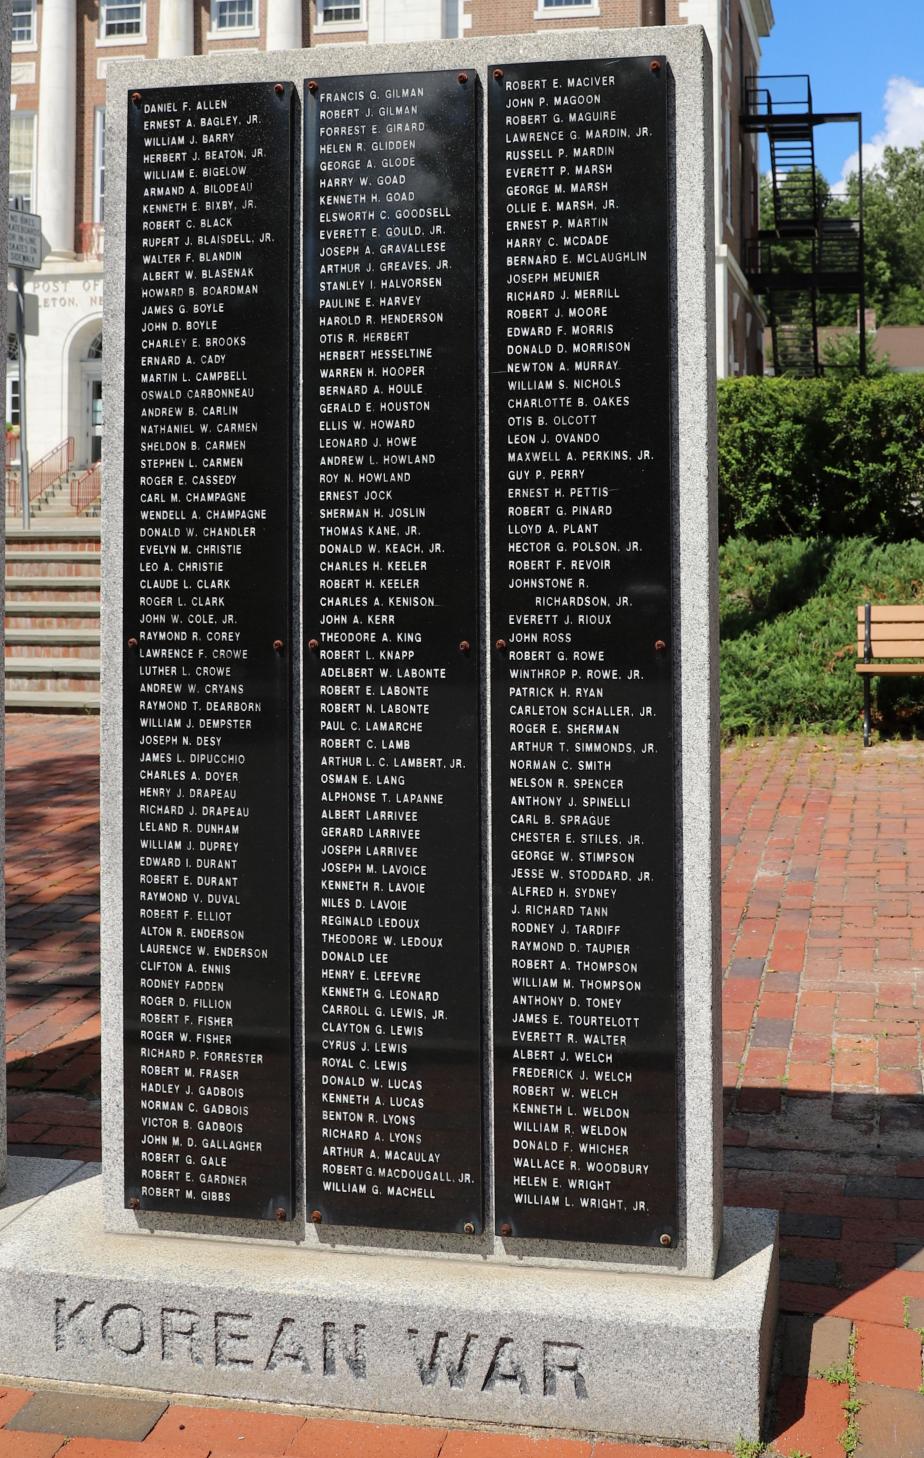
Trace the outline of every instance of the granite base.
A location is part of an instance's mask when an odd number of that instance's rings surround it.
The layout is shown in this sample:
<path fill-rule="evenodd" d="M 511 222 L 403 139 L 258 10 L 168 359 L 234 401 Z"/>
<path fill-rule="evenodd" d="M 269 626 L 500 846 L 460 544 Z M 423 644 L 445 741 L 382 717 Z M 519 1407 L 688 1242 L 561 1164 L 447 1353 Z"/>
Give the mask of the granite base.
<path fill-rule="evenodd" d="M 533 1264 L 498 1266 L 465 1256 L 374 1255 L 163 1235 L 104 1233 L 101 1180 L 72 1178 L 38 1198 L 27 1160 L 13 1160 L 7 1199 L 20 1212 L 0 1232 L 0 1372 L 16 1379 L 46 1379 L 437 1418 L 442 1420 L 726 1444 L 758 1437 L 776 1314 L 777 1261 L 775 1212 L 727 1209 L 717 1277 L 713 1280 L 617 1273 Z"/>

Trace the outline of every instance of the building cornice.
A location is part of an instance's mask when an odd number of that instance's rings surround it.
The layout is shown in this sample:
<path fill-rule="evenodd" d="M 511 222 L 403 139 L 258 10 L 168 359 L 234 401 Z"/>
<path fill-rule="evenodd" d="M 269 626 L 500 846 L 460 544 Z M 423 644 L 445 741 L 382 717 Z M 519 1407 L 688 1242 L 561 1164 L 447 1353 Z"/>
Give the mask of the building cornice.
<path fill-rule="evenodd" d="M 758 35 L 762 37 L 769 36 L 775 22 L 775 18 L 772 5 L 772 0 L 742 0 L 742 6 L 748 10 Z"/>

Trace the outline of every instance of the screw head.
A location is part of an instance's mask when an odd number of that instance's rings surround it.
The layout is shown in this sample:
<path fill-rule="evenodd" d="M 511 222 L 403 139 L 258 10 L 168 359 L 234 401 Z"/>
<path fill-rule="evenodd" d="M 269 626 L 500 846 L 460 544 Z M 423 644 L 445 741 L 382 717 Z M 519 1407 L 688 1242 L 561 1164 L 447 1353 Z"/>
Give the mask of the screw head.
<path fill-rule="evenodd" d="M 495 643 L 495 647 L 498 652 L 505 653 L 508 648 L 508 643 L 506 639 L 498 638 Z"/>
<path fill-rule="evenodd" d="M 311 653 L 317 653 L 320 646 L 319 640 L 316 638 L 311 638 L 308 642 L 308 648 Z"/>
<path fill-rule="evenodd" d="M 318 84 L 316 80 L 308 80 L 308 89 L 311 94 L 315 93 L 318 89 Z"/>
<path fill-rule="evenodd" d="M 138 639 L 135 637 L 129 637 L 127 640 L 127 648 L 134 649 L 138 647 Z"/>
<path fill-rule="evenodd" d="M 466 1222 L 463 1227 L 464 1233 L 471 1235 L 475 1234 L 475 1225 L 471 1222 Z"/>
<path fill-rule="evenodd" d="M 468 654 L 471 650 L 471 644 L 468 640 L 462 639 L 459 644 L 459 651 L 463 654 Z"/>
<path fill-rule="evenodd" d="M 132 1210 L 136 1211 L 140 1209 L 140 1199 L 137 1197 L 131 1197 L 129 1201 L 129 1205 Z"/>
<path fill-rule="evenodd" d="M 493 71 L 493 78 L 497 81 L 502 80 L 504 75 L 503 69 L 499 68 L 495 68 Z"/>
<path fill-rule="evenodd" d="M 512 1235 L 512 1226 L 508 1223 L 503 1223 L 500 1228 L 500 1233 L 502 1237 L 508 1237 Z"/>
<path fill-rule="evenodd" d="M 280 639 L 273 640 L 273 649 L 277 654 L 282 653 L 284 646 L 284 642 Z"/>
<path fill-rule="evenodd" d="M 468 74 L 464 72 L 460 72 L 457 77 L 459 84 L 463 84 L 467 83 L 468 79 Z"/>
<path fill-rule="evenodd" d="M 287 1220 L 287 1211 L 282 1207 L 277 1207 L 275 1211 L 275 1217 L 276 1221 L 282 1223 Z"/>
<path fill-rule="evenodd" d="M 277 96 L 282 96 L 285 89 L 283 83 L 276 83 L 274 86 L 274 91 Z"/>
<path fill-rule="evenodd" d="M 660 61 L 656 60 L 651 60 L 650 67 L 651 72 L 656 73 L 661 70 L 661 65 Z"/>
<path fill-rule="evenodd" d="M 666 1248 L 672 1246 L 672 1238 L 668 1233 L 664 1233 L 659 1237 L 659 1242 L 661 1246 Z"/>
<path fill-rule="evenodd" d="M 659 653 L 665 652 L 667 646 L 665 641 L 661 639 L 655 640 L 654 650 Z"/>
<path fill-rule="evenodd" d="M 131 100 L 134 106 L 138 106 L 141 104 L 142 96 L 140 92 L 136 91 L 131 94 Z"/>
<path fill-rule="evenodd" d="M 311 1222 L 318 1224 L 322 1223 L 322 1216 L 319 1210 L 316 1209 L 311 1211 L 310 1216 Z"/>

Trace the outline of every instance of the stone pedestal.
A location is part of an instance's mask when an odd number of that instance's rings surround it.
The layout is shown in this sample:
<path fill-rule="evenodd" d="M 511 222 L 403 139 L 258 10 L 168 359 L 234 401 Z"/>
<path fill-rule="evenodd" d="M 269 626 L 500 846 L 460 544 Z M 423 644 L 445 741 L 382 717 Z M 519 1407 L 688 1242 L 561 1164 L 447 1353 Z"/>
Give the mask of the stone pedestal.
<path fill-rule="evenodd" d="M 526 1262 L 516 1268 L 475 1259 L 253 1246 L 243 1255 L 239 1243 L 111 1235 L 103 1232 L 101 1180 L 67 1171 L 64 1182 L 37 1199 L 34 1165 L 60 1181 L 59 1161 L 14 1160 L 7 1211 L 0 1210 L 0 1372 L 21 1378 L 40 1377 L 150 1390 L 505 1425 L 722 1443 L 757 1437 L 772 1345 L 776 1289 L 775 1216 L 768 1212 L 728 1209 L 715 1279 L 635 1275 Z"/>

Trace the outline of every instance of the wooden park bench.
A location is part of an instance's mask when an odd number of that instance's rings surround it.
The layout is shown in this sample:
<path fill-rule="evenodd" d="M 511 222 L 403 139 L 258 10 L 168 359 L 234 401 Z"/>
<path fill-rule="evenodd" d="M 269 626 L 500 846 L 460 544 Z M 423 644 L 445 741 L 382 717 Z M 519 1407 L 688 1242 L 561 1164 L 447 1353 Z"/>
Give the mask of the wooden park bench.
<path fill-rule="evenodd" d="M 857 649 L 859 660 L 856 665 L 857 672 L 863 676 L 864 690 L 863 740 L 865 746 L 869 746 L 871 730 L 871 677 L 882 675 L 911 675 L 924 674 L 924 604 L 908 606 L 864 603 L 857 608 Z M 919 661 L 887 661 L 898 659 Z"/>

